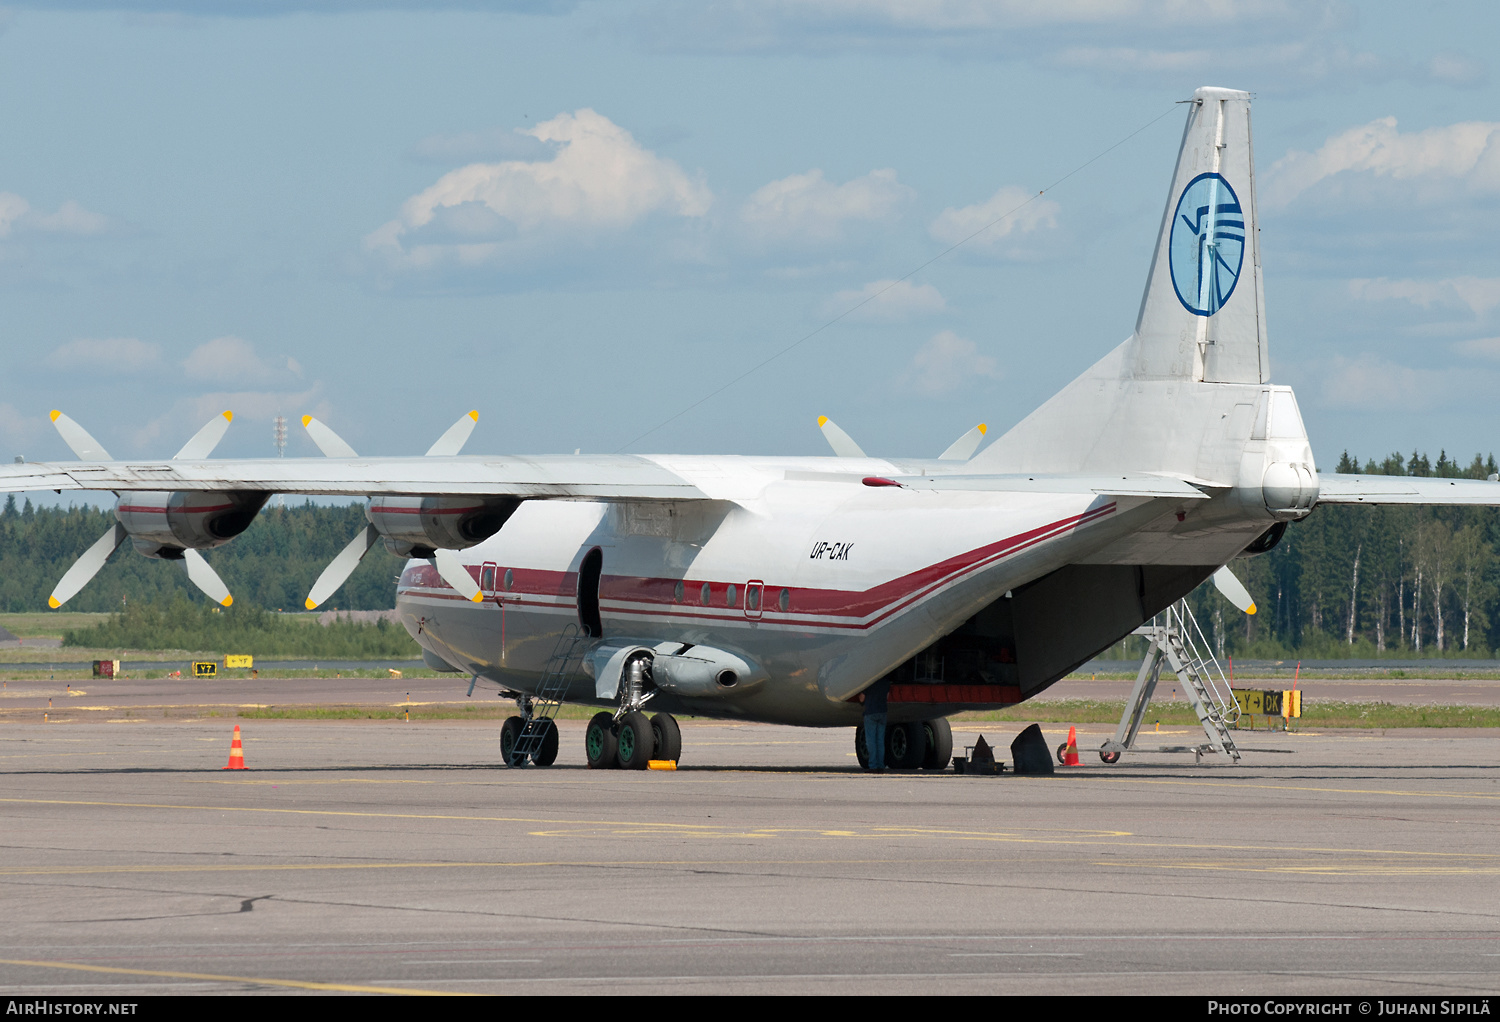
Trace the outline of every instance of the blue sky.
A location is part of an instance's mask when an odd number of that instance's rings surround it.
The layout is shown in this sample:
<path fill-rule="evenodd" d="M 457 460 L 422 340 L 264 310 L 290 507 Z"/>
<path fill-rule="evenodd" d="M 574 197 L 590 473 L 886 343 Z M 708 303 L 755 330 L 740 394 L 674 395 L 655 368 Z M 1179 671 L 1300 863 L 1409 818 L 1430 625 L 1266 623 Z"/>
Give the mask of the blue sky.
<path fill-rule="evenodd" d="M 482 411 L 470 452 L 827 453 L 814 419 L 830 414 L 872 454 L 934 455 L 979 420 L 1003 430 L 1127 335 L 1132 326 L 1183 122 L 1177 102 L 1205 83 L 1252 90 L 1273 376 L 1296 387 L 1320 463 L 1328 469 L 1346 446 L 1367 458 L 1414 447 L 1469 456 L 1500 448 L 1495 396 L 1500 379 L 1500 109 L 1491 51 L 1500 18 L 1493 3 L 1376 4 L 1279 0 L 1053 0 L 845 0 L 448 3 L 110 2 L 13 3 L 0 21 L 0 295 L 6 369 L 0 377 L 0 456 L 68 457 L 45 415 L 63 407 L 119 456 L 169 455 L 217 410 L 237 412 L 220 454 L 271 454 L 271 416 L 317 413 L 363 453 L 418 454 L 463 411 Z M 1077 169 L 1041 200 L 723 391 L 721 387 L 942 252 L 971 229 Z M 288 453 L 315 453 L 295 427 Z"/>

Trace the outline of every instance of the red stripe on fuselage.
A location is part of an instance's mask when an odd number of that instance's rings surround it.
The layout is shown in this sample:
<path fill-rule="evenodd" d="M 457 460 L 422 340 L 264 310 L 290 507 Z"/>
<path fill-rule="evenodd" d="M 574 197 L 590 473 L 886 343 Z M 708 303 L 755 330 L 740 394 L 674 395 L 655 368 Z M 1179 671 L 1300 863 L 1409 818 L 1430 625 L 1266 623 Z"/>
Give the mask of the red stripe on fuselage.
<path fill-rule="evenodd" d="M 1108 504 L 951 557 L 863 591 L 763 585 L 763 622 L 837 628 L 866 629 L 960 577 L 1113 512 L 1117 505 Z M 628 604 L 627 608 L 608 608 L 639 616 L 665 616 L 722 622 L 742 620 L 743 582 L 683 579 L 683 602 L 676 601 L 677 578 L 603 575 L 600 581 L 600 604 Z M 498 598 L 539 605 L 526 597 L 574 598 L 577 590 L 577 572 L 512 568 L 513 589 L 495 594 Z M 443 599 L 464 599 L 461 595 L 438 592 L 413 593 L 412 589 L 451 590 L 432 566 L 423 564 L 405 570 L 398 585 L 398 594 Z M 789 592 L 789 611 L 779 610 L 779 591 L 784 588 Z M 706 581 L 710 588 L 710 602 L 704 605 L 698 595 Z M 469 574 L 478 582 L 482 565 L 468 565 Z M 736 588 L 736 604 L 726 603 L 729 587 Z M 807 620 L 811 616 L 846 618 L 842 621 Z"/>

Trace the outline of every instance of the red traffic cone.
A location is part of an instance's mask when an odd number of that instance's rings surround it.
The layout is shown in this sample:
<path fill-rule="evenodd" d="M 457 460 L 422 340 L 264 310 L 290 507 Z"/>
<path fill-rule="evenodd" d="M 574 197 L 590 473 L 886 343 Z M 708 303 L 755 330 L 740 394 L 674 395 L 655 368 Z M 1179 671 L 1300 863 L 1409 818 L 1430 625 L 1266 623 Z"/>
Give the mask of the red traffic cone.
<path fill-rule="evenodd" d="M 228 763 L 223 769 L 228 770 L 242 770 L 247 769 L 244 759 L 239 726 L 235 725 Z"/>
<path fill-rule="evenodd" d="M 1076 727 L 1071 725 L 1063 759 L 1063 765 L 1068 766 L 1076 766 L 1080 765 L 1080 760 L 1077 749 L 1076 738 Z"/>

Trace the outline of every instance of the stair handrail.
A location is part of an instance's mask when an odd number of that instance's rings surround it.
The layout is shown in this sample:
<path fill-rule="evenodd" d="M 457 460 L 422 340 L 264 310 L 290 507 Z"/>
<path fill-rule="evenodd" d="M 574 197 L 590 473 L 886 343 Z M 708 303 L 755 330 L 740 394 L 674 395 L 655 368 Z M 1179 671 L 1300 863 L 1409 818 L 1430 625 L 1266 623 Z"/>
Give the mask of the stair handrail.
<path fill-rule="evenodd" d="M 1190 655 L 1192 668 L 1198 671 L 1211 698 L 1214 709 L 1226 724 L 1233 724 L 1240 718 L 1239 704 L 1234 698 L 1225 672 L 1213 653 L 1211 646 L 1184 597 L 1169 608 L 1169 624 L 1175 616 L 1180 638 Z"/>

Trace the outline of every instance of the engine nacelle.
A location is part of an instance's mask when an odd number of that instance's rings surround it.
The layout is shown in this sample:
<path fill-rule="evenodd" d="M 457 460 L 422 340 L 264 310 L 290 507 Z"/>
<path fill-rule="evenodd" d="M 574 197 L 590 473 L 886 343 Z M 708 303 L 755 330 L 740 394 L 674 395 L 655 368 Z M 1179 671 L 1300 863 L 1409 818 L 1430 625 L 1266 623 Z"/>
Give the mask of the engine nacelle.
<path fill-rule="evenodd" d="M 595 678 L 597 699 L 615 699 L 623 686 L 639 683 L 647 690 L 656 689 L 685 698 L 720 697 L 754 688 L 767 679 L 768 675 L 759 665 L 739 655 L 715 648 L 678 642 L 667 642 L 650 645 L 623 640 L 601 644 L 584 661 L 584 671 Z"/>
<path fill-rule="evenodd" d="M 366 511 L 367 519 L 381 535 L 388 550 L 398 557 L 431 557 L 437 549 L 459 550 L 474 546 L 497 533 L 522 502 L 517 498 L 498 498 L 433 496 L 429 497 L 373 497 Z"/>
<path fill-rule="evenodd" d="M 145 556 L 180 561 L 185 549 L 203 550 L 221 546 L 247 529 L 271 495 L 263 492 L 194 492 L 173 491 L 128 493 L 118 499 L 114 516 L 129 535 L 136 550 Z"/>

